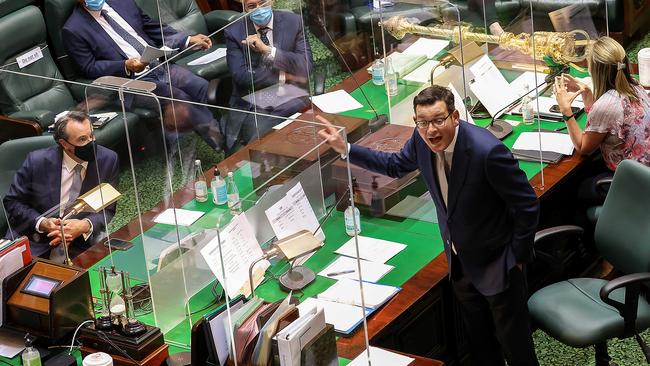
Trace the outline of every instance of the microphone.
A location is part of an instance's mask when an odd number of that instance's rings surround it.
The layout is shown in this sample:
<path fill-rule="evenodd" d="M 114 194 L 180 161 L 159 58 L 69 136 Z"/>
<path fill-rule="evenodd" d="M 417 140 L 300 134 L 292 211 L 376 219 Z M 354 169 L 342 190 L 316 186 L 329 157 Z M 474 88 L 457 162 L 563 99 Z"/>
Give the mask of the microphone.
<path fill-rule="evenodd" d="M 513 129 L 512 125 L 503 119 L 498 119 L 497 116 L 500 116 L 502 112 L 513 107 L 518 103 L 526 96 L 546 84 L 549 84 L 542 90 L 541 94 L 545 93 L 553 84 L 553 79 L 557 76 L 563 73 L 568 73 L 571 69 L 565 65 L 553 73 L 545 76 L 544 81 L 524 94 L 520 96 L 512 102 L 507 105 L 496 113 L 495 113 L 486 129 L 492 133 L 496 137 L 500 140 L 502 140 L 507 136 L 512 133 Z"/>
<path fill-rule="evenodd" d="M 336 45 L 329 32 L 327 28 L 325 23 L 325 19 L 324 4 L 323 7 L 323 29 L 329 40 L 332 46 L 336 51 L 339 57 L 343 62 L 346 68 L 346 71 L 348 71 L 352 78 L 355 84 L 362 94 L 367 103 L 370 107 L 375 115 L 375 117 L 369 120 L 368 124 L 371 132 L 375 132 L 376 131 L 383 126 L 388 123 L 388 116 L 385 114 L 378 114 L 378 113 L 361 87 L 361 86 L 341 52 Z"/>

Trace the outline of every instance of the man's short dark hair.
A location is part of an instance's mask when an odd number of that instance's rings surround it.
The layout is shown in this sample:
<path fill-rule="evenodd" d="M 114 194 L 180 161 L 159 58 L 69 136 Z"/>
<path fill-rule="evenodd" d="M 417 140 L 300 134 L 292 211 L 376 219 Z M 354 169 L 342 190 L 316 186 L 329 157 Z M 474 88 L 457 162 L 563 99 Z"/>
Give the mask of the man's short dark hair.
<path fill-rule="evenodd" d="M 433 85 L 422 90 L 413 100 L 413 104 L 414 112 L 416 112 L 416 107 L 420 105 L 432 105 L 441 100 L 446 104 L 447 110 L 450 113 L 455 110 L 454 97 L 452 91 L 448 88 L 441 86 L 437 85 Z"/>
<path fill-rule="evenodd" d="M 73 121 L 78 123 L 82 123 L 87 120 L 89 120 L 89 116 L 85 112 L 77 111 L 70 111 L 65 115 L 56 121 L 55 120 L 53 136 L 55 141 L 57 142 L 62 139 L 67 141 L 69 136 L 67 132 L 67 126 L 70 121 Z"/>

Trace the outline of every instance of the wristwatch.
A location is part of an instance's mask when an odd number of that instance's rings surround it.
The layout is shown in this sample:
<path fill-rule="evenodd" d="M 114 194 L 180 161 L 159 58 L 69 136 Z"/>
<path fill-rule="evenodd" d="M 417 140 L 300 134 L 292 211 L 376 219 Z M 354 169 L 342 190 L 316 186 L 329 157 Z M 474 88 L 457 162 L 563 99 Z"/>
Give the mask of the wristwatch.
<path fill-rule="evenodd" d="M 563 114 L 562 116 L 562 120 L 565 122 L 566 122 L 572 118 L 573 118 L 577 115 L 576 114 L 575 112 L 574 114 L 572 114 L 568 116 L 567 116 Z"/>

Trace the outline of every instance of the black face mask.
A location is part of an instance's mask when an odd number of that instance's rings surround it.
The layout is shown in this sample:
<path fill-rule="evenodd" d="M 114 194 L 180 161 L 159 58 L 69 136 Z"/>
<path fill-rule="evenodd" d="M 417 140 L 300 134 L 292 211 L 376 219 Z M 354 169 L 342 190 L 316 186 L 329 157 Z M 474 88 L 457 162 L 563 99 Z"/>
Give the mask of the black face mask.
<path fill-rule="evenodd" d="M 97 146 L 95 141 L 93 141 L 81 146 L 75 146 L 74 153 L 78 158 L 84 161 L 88 162 L 92 162 L 96 160 L 95 149 L 96 151 Z"/>

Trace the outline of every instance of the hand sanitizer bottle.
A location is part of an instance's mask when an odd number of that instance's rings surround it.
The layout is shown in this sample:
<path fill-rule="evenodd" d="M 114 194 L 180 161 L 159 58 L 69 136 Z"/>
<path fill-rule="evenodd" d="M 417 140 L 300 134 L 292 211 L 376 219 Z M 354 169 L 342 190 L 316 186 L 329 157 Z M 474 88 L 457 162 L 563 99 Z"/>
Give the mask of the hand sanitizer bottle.
<path fill-rule="evenodd" d="M 384 80 L 384 67 L 385 69 L 384 63 L 382 59 L 378 54 L 377 57 L 372 66 L 372 80 L 374 85 L 383 85 L 385 81 Z"/>
<path fill-rule="evenodd" d="M 226 182 L 221 177 L 219 170 L 215 167 L 214 171 L 214 175 L 211 183 L 211 187 L 213 199 L 213 203 L 217 205 L 222 205 L 227 203 L 228 199 L 227 195 Z"/>
<path fill-rule="evenodd" d="M 33 339 L 28 332 L 25 337 L 25 349 L 21 356 L 23 366 L 41 366 L 40 353 L 33 346 Z"/>
<path fill-rule="evenodd" d="M 204 175 L 202 169 L 200 160 L 195 160 L 195 180 L 194 184 L 195 192 L 195 199 L 199 202 L 206 202 L 208 196 L 207 183 Z"/>

